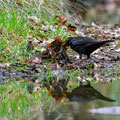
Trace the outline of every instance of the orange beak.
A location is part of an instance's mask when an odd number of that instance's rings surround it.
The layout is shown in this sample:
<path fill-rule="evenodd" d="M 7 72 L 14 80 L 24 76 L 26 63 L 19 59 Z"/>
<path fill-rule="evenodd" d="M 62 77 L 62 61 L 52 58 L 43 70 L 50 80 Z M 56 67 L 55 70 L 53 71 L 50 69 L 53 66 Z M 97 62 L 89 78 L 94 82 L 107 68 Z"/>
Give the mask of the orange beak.
<path fill-rule="evenodd" d="M 62 43 L 62 46 L 65 46 L 67 42 L 66 41 Z"/>

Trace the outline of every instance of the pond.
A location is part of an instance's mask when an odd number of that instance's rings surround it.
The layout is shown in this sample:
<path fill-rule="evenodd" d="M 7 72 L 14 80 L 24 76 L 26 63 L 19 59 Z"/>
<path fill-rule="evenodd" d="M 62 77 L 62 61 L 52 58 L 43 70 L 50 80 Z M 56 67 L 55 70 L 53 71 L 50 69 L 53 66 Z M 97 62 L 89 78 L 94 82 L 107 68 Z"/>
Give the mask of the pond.
<path fill-rule="evenodd" d="M 89 85 L 78 86 L 73 88 L 69 88 L 72 90 L 66 95 L 68 100 L 64 100 L 60 102 L 57 103 L 53 102 L 61 96 L 56 94 L 61 92 L 55 90 L 55 91 L 50 92 L 53 93 L 51 101 L 47 106 L 49 106 L 48 109 L 43 110 L 42 112 L 38 111 L 36 115 L 35 115 L 33 119 L 36 120 L 77 120 L 114 120 L 112 119 L 116 120 L 120 119 L 120 93 L 120 89 L 119 84 L 120 86 L 120 80 L 117 80 L 111 83 L 103 83 L 99 82 L 95 84 L 92 84 L 92 86 L 88 87 Z M 59 97 L 55 97 L 55 96 L 59 96 Z M 66 90 L 69 91 L 69 90 L 70 89 Z M 102 108 L 105 107 L 104 109 Z M 100 108 L 102 109 L 99 109 Z"/>

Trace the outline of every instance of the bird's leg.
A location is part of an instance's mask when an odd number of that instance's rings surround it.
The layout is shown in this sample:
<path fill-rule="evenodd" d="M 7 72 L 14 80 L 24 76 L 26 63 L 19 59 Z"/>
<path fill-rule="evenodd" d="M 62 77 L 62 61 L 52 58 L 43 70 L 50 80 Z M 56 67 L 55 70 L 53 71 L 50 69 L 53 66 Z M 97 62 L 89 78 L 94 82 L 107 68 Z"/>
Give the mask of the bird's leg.
<path fill-rule="evenodd" d="M 87 86 L 91 86 L 90 81 L 87 81 Z"/>
<path fill-rule="evenodd" d="M 82 59 L 82 54 L 79 54 L 79 59 Z"/>
<path fill-rule="evenodd" d="M 79 84 L 81 85 L 79 86 L 83 86 L 83 84 L 81 80 Z"/>
<path fill-rule="evenodd" d="M 91 58 L 89 53 L 87 56 L 87 59 L 89 59 L 93 61 L 97 60 L 96 59 L 92 57 Z"/>
<path fill-rule="evenodd" d="M 87 59 L 91 58 L 90 57 L 90 54 L 87 54 Z"/>

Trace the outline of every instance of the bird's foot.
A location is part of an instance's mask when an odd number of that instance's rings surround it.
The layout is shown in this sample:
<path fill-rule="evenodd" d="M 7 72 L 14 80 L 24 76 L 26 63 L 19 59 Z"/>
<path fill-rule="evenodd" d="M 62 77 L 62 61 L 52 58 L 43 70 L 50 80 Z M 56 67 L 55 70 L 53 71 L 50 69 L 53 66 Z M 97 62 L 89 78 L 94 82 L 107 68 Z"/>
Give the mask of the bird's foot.
<path fill-rule="evenodd" d="M 96 58 L 92 57 L 88 59 L 87 60 L 91 62 L 97 61 L 96 60 Z"/>

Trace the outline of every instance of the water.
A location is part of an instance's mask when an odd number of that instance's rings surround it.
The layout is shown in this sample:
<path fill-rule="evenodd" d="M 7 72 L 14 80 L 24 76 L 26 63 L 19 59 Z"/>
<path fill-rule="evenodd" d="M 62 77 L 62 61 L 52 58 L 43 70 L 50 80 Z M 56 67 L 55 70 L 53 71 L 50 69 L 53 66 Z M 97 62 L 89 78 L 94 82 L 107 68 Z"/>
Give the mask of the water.
<path fill-rule="evenodd" d="M 112 108 L 115 107 L 120 106 L 120 89 L 119 84 L 120 86 L 120 80 L 117 80 L 111 83 L 100 83 L 92 84 L 93 88 L 90 88 L 89 91 L 81 89 L 78 93 L 74 91 L 79 87 L 74 87 L 70 92 L 66 93 L 68 98 L 64 98 L 64 102 L 54 103 L 52 103 L 54 100 L 54 99 L 58 100 L 61 95 L 55 97 L 57 92 L 60 93 L 58 89 L 57 89 L 58 91 L 54 90 L 50 92 L 53 94 L 51 101 L 52 99 L 51 104 L 47 105 L 49 106 L 49 109 L 47 109 L 42 112 L 38 112 L 38 113 L 34 119 L 38 120 L 119 120 L 120 118 L 120 108 Z M 99 107 L 100 108 L 102 109 L 102 114 L 98 109 L 97 112 L 98 113 L 90 112 L 90 109 L 92 112 L 92 110 L 96 111 Z M 70 96 L 74 96 L 74 99 L 71 99 Z M 103 109 L 103 108 L 104 107 L 108 110 Z M 84 93 L 82 94 L 80 96 L 80 93 Z M 69 90 L 70 89 L 66 90 L 69 91 Z M 77 99 L 77 100 L 75 99 L 76 97 Z M 89 88 L 88 86 L 87 89 Z M 118 112 L 117 114 L 115 113 Z M 101 96 L 102 94 L 102 98 Z M 64 92 L 64 89 L 63 90 Z M 69 97 L 68 95 L 69 94 Z M 115 100 L 117 101 L 114 101 Z M 79 102 L 76 102 L 77 101 Z M 107 114 L 106 112 L 107 111 Z"/>

